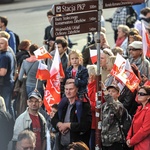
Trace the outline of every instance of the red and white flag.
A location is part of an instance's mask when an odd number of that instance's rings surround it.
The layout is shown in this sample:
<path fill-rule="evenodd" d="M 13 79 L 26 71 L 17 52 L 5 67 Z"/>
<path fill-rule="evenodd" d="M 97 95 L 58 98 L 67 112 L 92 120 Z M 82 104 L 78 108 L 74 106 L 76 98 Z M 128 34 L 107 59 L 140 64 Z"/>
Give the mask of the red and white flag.
<path fill-rule="evenodd" d="M 97 62 L 97 50 L 95 49 L 91 50 L 93 49 L 89 49 L 90 53 L 90 57 L 93 65 L 94 64 Z"/>
<path fill-rule="evenodd" d="M 42 47 L 41 47 L 35 51 L 34 52 L 35 55 L 37 59 L 44 59 L 48 58 L 52 59 L 52 57 L 45 48 L 43 45 Z"/>
<path fill-rule="evenodd" d="M 143 48 L 143 52 L 144 56 L 149 57 L 150 59 L 150 43 L 149 36 L 146 30 L 143 22 L 141 23 L 142 25 L 142 38 Z"/>
<path fill-rule="evenodd" d="M 110 74 L 114 76 L 120 72 L 120 69 L 121 71 L 124 66 L 126 61 L 120 54 L 117 54 L 116 59 L 114 63 L 113 67 L 110 73 Z"/>
<path fill-rule="evenodd" d="M 43 64 L 40 60 L 38 68 L 36 75 L 36 78 L 42 80 L 46 80 L 50 79 L 50 72 L 47 68 L 49 67 L 45 64 Z"/>
<path fill-rule="evenodd" d="M 55 103 L 59 103 L 60 101 L 60 97 L 61 99 L 60 94 L 61 94 L 60 91 L 60 77 L 64 78 L 65 77 L 61 62 L 60 57 L 57 46 L 56 44 L 56 50 L 54 58 L 50 71 L 50 78 L 51 79 L 47 80 L 47 83 L 46 88 L 44 96 L 44 104 L 48 113 L 50 113 L 51 109 L 51 106 Z"/>
<path fill-rule="evenodd" d="M 137 87 L 138 87 L 140 82 L 139 78 L 135 75 L 131 67 L 129 60 L 127 59 L 124 66 L 123 65 L 122 69 L 119 69 L 119 71 L 116 75 L 115 73 L 115 78 L 120 81 L 124 83 L 133 93 L 134 91 Z"/>

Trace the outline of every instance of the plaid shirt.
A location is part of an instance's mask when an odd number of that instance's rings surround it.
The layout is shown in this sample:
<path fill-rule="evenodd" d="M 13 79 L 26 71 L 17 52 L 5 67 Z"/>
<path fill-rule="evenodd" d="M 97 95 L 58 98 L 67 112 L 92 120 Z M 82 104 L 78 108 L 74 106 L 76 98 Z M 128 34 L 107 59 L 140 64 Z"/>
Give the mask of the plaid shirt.
<path fill-rule="evenodd" d="M 126 21 L 127 11 L 126 7 L 119 7 L 119 9 L 118 7 L 114 13 L 113 18 L 112 16 L 113 21 L 112 19 L 112 23 L 111 26 L 112 24 L 112 29 L 115 30 L 117 30 L 118 25 L 122 24 L 125 25 L 126 25 Z"/>

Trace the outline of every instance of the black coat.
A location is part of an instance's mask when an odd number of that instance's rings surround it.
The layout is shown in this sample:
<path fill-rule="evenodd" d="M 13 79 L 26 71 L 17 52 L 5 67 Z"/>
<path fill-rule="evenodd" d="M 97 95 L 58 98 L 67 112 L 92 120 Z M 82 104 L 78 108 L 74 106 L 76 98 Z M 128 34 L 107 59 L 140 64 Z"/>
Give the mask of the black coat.
<path fill-rule="evenodd" d="M 9 142 L 12 138 L 13 134 L 14 121 L 10 114 L 7 112 L 3 112 L 5 111 L 0 110 L 0 149 L 3 150 L 7 150 L 7 146 Z"/>
<path fill-rule="evenodd" d="M 77 110 L 76 106 L 75 104 L 71 110 L 70 117 L 71 126 L 70 133 L 70 143 L 79 141 L 83 141 L 84 142 L 88 145 L 89 145 L 90 132 L 91 126 L 92 117 L 91 112 L 90 103 L 86 102 L 83 102 L 82 105 L 82 112 L 80 122 L 78 121 Z M 65 117 L 67 109 L 69 103 L 67 101 L 62 109 L 59 109 L 58 107 L 58 111 L 52 119 L 52 124 L 55 129 L 58 130 L 57 125 L 58 122 L 64 122 Z M 59 139 L 61 135 L 62 134 L 59 134 Z"/>

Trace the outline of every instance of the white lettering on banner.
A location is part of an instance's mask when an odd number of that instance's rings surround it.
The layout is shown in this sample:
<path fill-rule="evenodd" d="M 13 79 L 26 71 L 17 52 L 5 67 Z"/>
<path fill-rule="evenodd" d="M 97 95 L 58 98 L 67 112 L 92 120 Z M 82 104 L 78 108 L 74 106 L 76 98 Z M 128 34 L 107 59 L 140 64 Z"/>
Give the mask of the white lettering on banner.
<path fill-rule="evenodd" d="M 46 90 L 45 93 L 45 98 L 49 106 L 50 106 L 50 101 L 54 101 L 54 99 L 51 94 L 49 90 Z"/>

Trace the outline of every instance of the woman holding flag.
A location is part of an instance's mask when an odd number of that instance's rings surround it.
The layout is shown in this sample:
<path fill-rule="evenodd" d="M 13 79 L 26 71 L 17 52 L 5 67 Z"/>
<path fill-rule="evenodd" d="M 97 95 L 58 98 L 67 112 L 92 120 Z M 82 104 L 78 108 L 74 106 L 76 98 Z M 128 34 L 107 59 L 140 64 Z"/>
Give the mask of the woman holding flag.
<path fill-rule="evenodd" d="M 26 89 L 27 95 L 36 88 L 41 94 L 43 98 L 44 93 L 43 84 L 45 82 L 36 79 L 36 75 L 38 68 L 39 62 L 35 55 L 34 56 L 34 51 L 35 51 L 39 48 L 36 44 L 32 44 L 29 48 L 30 57 L 24 60 L 21 66 L 21 69 L 20 70 L 18 79 L 21 81 L 23 80 L 24 76 L 26 76 Z"/>

